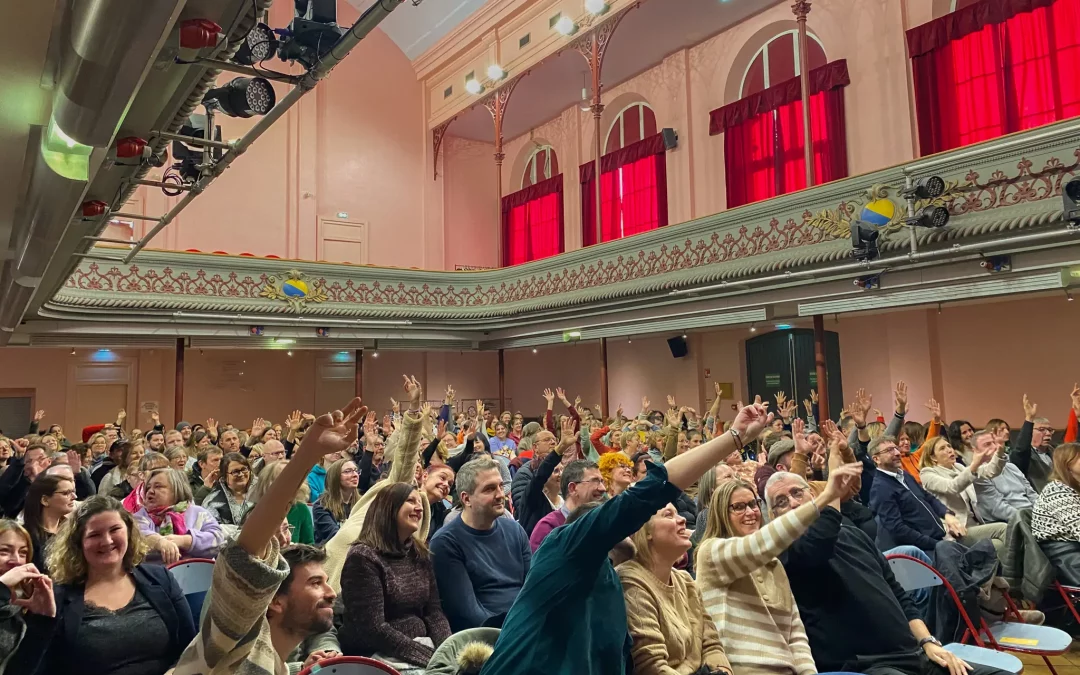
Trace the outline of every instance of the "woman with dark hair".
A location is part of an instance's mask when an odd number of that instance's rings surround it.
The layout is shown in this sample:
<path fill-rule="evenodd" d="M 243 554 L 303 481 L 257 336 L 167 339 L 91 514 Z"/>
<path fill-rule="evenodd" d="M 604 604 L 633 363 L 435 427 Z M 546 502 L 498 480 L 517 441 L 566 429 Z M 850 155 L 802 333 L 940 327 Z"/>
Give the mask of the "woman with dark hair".
<path fill-rule="evenodd" d="M 407 673 L 422 672 L 435 650 L 452 632 L 442 611 L 429 552 L 420 531 L 424 515 L 423 498 L 415 486 L 396 482 L 377 494 L 370 506 L 359 537 L 348 553 L 341 578 L 344 618 L 339 638 L 344 653 L 350 655 L 374 656 Z"/>
<path fill-rule="evenodd" d="M 1053 451 L 1053 470 L 1050 480 L 1039 495 L 1032 512 L 1032 532 L 1046 555 L 1055 566 L 1061 581 L 1070 586 L 1080 585 L 1080 443 L 1067 443 L 1059 446 Z"/>
<path fill-rule="evenodd" d="M 162 566 L 142 564 L 146 546 L 132 517 L 117 500 L 101 495 L 85 500 L 63 526 L 48 550 L 48 561 L 55 584 L 56 620 L 28 622 L 26 639 L 8 666 L 11 673 L 79 673 L 83 675 L 160 675 L 174 665 L 185 646 L 194 638 L 196 632 L 188 604 L 175 580 Z"/>
<path fill-rule="evenodd" d="M 252 475 L 249 459 L 236 452 L 230 452 L 223 456 L 220 463 L 220 477 L 216 486 L 202 501 L 202 506 L 211 512 L 229 537 L 237 532 L 254 503 L 250 496 L 252 480 Z"/>
<path fill-rule="evenodd" d="M 311 508 L 314 522 L 314 540 L 317 545 L 322 545 L 334 535 L 349 516 L 353 505 L 359 502 L 360 494 L 358 489 L 359 481 L 359 473 L 357 465 L 352 459 L 342 459 L 331 465 L 326 474 L 326 488 Z"/>
<path fill-rule="evenodd" d="M 119 452 L 119 463 L 104 476 L 97 488 L 98 494 L 109 495 L 113 488 L 119 486 L 125 481 L 129 470 L 138 465 L 145 453 L 142 443 L 135 441 L 116 441 L 109 453 Z"/>
<path fill-rule="evenodd" d="M 112 489 L 108 496 L 121 500 L 126 510 L 130 513 L 136 513 L 142 508 L 144 497 L 145 479 L 154 469 L 165 468 L 169 466 L 168 459 L 160 452 L 148 451 L 137 464 L 132 464 L 128 469 L 124 481 Z"/>
<path fill-rule="evenodd" d="M 45 558 L 45 547 L 57 533 L 63 521 L 74 509 L 76 494 L 74 482 L 62 476 L 43 474 L 39 474 L 30 486 L 27 495 L 23 513 L 24 525 L 31 538 L 34 551 L 33 561 L 39 571 L 48 574 Z"/>
<path fill-rule="evenodd" d="M 974 427 L 970 422 L 963 420 L 955 420 L 948 425 L 947 434 L 951 447 L 961 456 L 965 464 L 970 464 L 972 460 L 973 450 L 970 440 L 976 431 Z"/>

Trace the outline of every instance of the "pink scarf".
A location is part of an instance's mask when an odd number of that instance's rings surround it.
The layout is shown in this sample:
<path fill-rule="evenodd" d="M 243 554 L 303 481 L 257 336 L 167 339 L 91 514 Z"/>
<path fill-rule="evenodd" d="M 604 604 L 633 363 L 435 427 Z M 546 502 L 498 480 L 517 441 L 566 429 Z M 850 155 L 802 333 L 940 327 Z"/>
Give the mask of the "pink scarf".
<path fill-rule="evenodd" d="M 189 532 L 183 514 L 187 507 L 186 501 L 171 507 L 148 507 L 146 511 L 160 534 L 164 536 L 173 535 L 183 535 Z"/>
<path fill-rule="evenodd" d="M 143 483 L 141 483 L 121 501 L 124 507 L 129 513 L 134 514 L 138 512 L 143 507 L 144 493 Z"/>

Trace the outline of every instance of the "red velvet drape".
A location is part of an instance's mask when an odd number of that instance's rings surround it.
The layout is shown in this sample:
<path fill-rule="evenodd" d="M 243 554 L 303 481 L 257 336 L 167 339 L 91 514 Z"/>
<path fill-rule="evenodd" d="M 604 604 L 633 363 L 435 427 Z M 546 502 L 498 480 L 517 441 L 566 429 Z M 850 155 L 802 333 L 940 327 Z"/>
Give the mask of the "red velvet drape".
<path fill-rule="evenodd" d="M 795 79 L 711 112 L 711 134 L 724 133 L 727 198 L 728 209 L 801 189 L 806 188 L 804 141 L 801 95 Z M 811 127 L 816 180 L 819 184 L 846 177 L 848 172 L 847 161 L 844 88 L 849 82 L 845 61 L 838 61 L 811 72 Z"/>
<path fill-rule="evenodd" d="M 662 227 L 668 225 L 666 178 L 666 149 L 661 135 L 657 134 L 601 157 L 602 242 L 620 238 Z M 595 162 L 590 162 L 581 166 L 579 171 L 582 195 L 583 244 L 596 244 L 595 173 Z"/>
<path fill-rule="evenodd" d="M 907 32 L 913 67 L 921 154 L 927 155 L 1064 119 L 1080 114 L 1080 83 L 1073 70 L 1080 61 L 1080 0 L 985 0 Z"/>
<path fill-rule="evenodd" d="M 563 220 L 563 176 L 559 175 L 506 196 L 502 199 L 503 253 L 503 265 L 508 266 L 540 259 L 564 252 Z"/>

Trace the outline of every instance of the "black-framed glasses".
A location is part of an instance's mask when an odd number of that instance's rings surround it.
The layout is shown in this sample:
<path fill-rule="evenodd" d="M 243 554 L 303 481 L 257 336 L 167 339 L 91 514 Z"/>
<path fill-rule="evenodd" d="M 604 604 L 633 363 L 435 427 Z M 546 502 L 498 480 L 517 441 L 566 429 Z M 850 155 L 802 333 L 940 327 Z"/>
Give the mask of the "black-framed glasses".
<path fill-rule="evenodd" d="M 250 474 L 250 470 L 246 468 L 241 468 L 243 469 L 233 470 L 228 472 L 228 475 L 231 477 L 237 478 L 245 476 Z"/>
<path fill-rule="evenodd" d="M 760 511 L 760 506 L 757 501 L 745 502 L 733 503 L 729 505 L 729 511 L 735 514 L 741 514 L 750 509 L 754 511 Z"/>

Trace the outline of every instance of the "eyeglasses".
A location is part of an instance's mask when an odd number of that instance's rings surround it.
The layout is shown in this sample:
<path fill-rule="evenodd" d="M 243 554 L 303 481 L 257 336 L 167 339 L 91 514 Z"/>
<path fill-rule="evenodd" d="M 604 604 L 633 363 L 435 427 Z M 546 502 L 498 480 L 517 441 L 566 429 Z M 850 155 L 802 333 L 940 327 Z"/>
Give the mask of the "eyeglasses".
<path fill-rule="evenodd" d="M 355 468 L 349 468 L 351 469 L 346 469 L 342 470 L 341 474 L 344 475 L 354 475 L 358 473 L 358 470 Z"/>
<path fill-rule="evenodd" d="M 72 496 L 76 494 L 76 492 L 73 488 L 68 490 L 57 490 L 53 495 L 59 495 L 67 497 L 68 496 Z"/>
<path fill-rule="evenodd" d="M 790 505 L 789 497 L 799 502 L 806 493 L 806 489 L 801 487 L 796 487 L 789 490 L 787 494 L 781 494 L 776 497 L 773 502 L 774 509 L 787 509 Z"/>
<path fill-rule="evenodd" d="M 237 478 L 249 475 L 251 470 L 244 468 L 236 470 L 230 471 L 227 474 L 231 477 Z"/>
<path fill-rule="evenodd" d="M 578 482 L 579 485 L 591 484 L 598 485 L 602 485 L 603 481 L 601 477 L 595 477 L 587 480 L 583 480 Z"/>
<path fill-rule="evenodd" d="M 1034 429 L 1045 434 L 1053 434 L 1055 430 L 1053 427 L 1041 426 Z"/>
<path fill-rule="evenodd" d="M 875 454 L 874 452 L 874 456 L 891 453 L 895 451 L 895 452 L 900 453 L 900 448 L 896 445 L 884 448 L 879 448 Z"/>
<path fill-rule="evenodd" d="M 733 503 L 728 506 L 730 512 L 737 514 L 742 514 L 748 509 L 755 511 L 760 511 L 760 505 L 755 501 L 746 502 Z"/>

